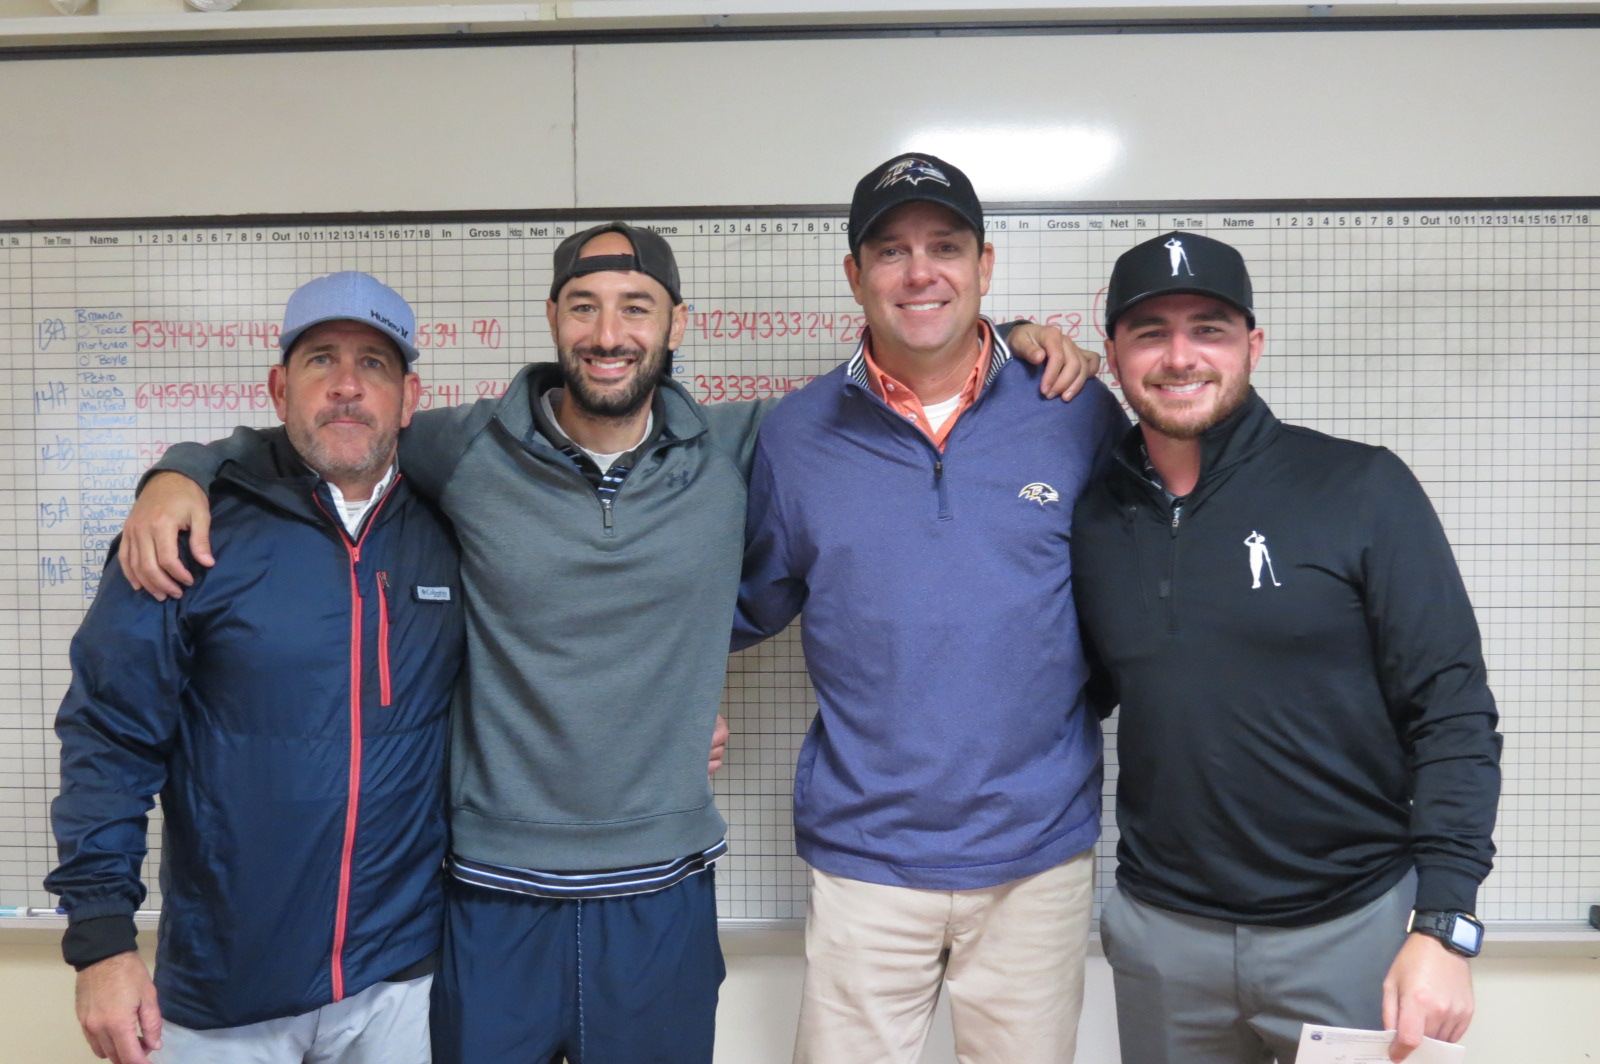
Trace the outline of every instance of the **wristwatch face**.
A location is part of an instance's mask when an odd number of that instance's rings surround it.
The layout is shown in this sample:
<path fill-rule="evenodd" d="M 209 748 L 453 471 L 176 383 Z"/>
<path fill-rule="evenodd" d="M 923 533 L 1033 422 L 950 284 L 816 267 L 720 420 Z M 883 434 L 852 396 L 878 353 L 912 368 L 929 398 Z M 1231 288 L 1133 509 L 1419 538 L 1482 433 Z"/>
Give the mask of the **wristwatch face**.
<path fill-rule="evenodd" d="M 1417 911 L 1413 913 L 1411 930 L 1427 933 L 1442 940 L 1447 947 L 1460 954 L 1469 957 L 1476 957 L 1481 949 L 1483 937 L 1483 927 L 1474 917 L 1458 912 Z"/>
<path fill-rule="evenodd" d="M 1459 914 L 1455 914 L 1449 929 L 1450 941 L 1460 952 L 1468 956 L 1476 956 L 1481 949 L 1483 934 L 1481 926 Z"/>

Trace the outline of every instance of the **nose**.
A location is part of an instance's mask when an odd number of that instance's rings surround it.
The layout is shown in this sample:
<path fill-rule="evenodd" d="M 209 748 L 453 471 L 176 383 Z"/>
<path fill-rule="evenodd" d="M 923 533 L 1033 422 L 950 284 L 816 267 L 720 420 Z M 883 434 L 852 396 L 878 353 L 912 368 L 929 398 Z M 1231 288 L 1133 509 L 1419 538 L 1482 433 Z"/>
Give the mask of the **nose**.
<path fill-rule="evenodd" d="M 624 323 L 620 313 L 614 310 L 605 310 L 600 313 L 595 320 L 593 339 L 594 346 L 607 349 L 620 345 L 624 332 Z"/>
<path fill-rule="evenodd" d="M 330 397 L 338 402 L 350 402 L 363 398 L 364 386 L 356 360 L 341 360 L 334 373 L 330 376 L 328 384 Z"/>
<path fill-rule="evenodd" d="M 932 257 L 919 249 L 915 249 L 907 256 L 906 265 L 906 279 L 908 284 L 918 287 L 924 287 L 934 282 L 937 277 Z"/>
<path fill-rule="evenodd" d="M 1199 349 L 1187 334 L 1179 329 L 1173 337 L 1168 347 L 1165 360 L 1170 368 L 1177 370 L 1189 370 L 1199 363 Z"/>

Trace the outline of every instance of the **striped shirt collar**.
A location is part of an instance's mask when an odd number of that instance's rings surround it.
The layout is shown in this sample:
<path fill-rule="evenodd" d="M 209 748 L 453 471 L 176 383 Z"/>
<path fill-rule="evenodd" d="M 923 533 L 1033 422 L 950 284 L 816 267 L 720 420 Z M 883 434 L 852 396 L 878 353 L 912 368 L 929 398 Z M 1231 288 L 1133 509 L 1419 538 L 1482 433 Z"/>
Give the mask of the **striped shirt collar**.
<path fill-rule="evenodd" d="M 991 320 L 984 316 L 979 316 L 980 328 L 985 329 L 993 340 L 990 347 L 989 366 L 983 384 L 985 389 L 991 384 L 1001 369 L 1012 357 L 1010 349 Z M 870 340 L 870 332 L 864 332 L 855 352 L 846 365 L 846 373 L 851 380 L 864 389 L 872 390 L 871 380 L 866 361 Z"/>

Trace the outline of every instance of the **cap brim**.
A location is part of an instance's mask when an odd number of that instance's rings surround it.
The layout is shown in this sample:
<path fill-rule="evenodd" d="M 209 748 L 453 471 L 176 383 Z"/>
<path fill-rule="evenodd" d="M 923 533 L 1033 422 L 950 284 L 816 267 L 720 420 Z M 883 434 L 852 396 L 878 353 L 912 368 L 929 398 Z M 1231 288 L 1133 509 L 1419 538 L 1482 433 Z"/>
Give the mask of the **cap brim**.
<path fill-rule="evenodd" d="M 1243 305 L 1225 294 L 1207 288 L 1196 286 L 1164 286 L 1159 288 L 1148 290 L 1125 301 L 1121 309 L 1107 317 L 1108 333 L 1110 325 L 1128 313 L 1140 303 L 1148 299 L 1166 295 L 1179 294 L 1193 294 L 1215 299 L 1234 308 L 1253 320 L 1255 315 L 1253 309 Z"/>
<path fill-rule="evenodd" d="M 393 334 L 372 325 L 370 321 L 341 314 L 333 314 L 303 324 L 291 332 L 280 336 L 279 345 L 282 357 L 287 358 L 295 342 L 308 330 L 318 325 L 333 321 L 349 321 L 372 328 L 379 332 L 392 342 L 401 352 L 405 362 L 408 367 L 420 357 L 420 352 L 412 345 L 401 340 Z"/>

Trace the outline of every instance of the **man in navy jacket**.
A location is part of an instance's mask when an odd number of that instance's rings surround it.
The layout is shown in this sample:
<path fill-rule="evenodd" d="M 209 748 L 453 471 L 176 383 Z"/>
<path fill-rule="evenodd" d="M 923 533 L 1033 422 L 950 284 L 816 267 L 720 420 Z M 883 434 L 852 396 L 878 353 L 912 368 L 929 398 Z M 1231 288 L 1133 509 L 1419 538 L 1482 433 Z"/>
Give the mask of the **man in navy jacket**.
<path fill-rule="evenodd" d="M 398 295 L 368 274 L 345 272 L 313 280 L 292 294 L 268 388 L 285 427 L 253 462 L 232 464 L 212 487 L 213 541 L 240 564 L 202 572 L 186 596 L 161 603 L 128 587 L 114 558 L 72 646 L 73 682 L 58 715 L 63 784 L 51 811 L 62 863 L 46 880 L 70 914 L 63 955 L 78 968 L 78 1017 L 92 1049 L 117 1064 L 207 1064 L 217 1060 L 422 1062 L 428 1059 L 428 997 L 443 915 L 440 868 L 446 846 L 443 793 L 447 711 L 463 648 L 456 545 L 440 515 L 410 491 L 395 467 L 396 438 L 419 402 L 413 311 Z M 164 813 L 161 928 L 154 981 L 135 949 L 134 913 L 146 892 L 140 876 L 149 810 L 159 792 Z"/>
<path fill-rule="evenodd" d="M 1234 248 L 1196 233 L 1167 233 L 1119 257 L 1107 293 L 1108 360 L 1141 424 L 1125 438 L 1108 473 L 1085 493 L 1074 518 L 1073 566 L 1086 639 L 1107 680 L 1102 709 L 1120 703 L 1117 889 L 1106 901 L 1100 926 L 1115 979 L 1123 1060 L 1131 1064 L 1291 1064 L 1304 1023 L 1399 1030 L 1391 1054 L 1401 1060 L 1426 1036 L 1457 1041 L 1473 1011 L 1468 959 L 1482 936 L 1471 909 L 1492 855 L 1500 746 L 1473 613 L 1438 517 L 1407 466 L 1387 450 L 1280 423 L 1249 384 L 1264 344 L 1243 259 Z"/>

